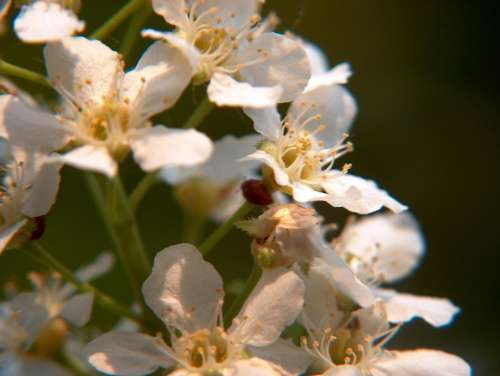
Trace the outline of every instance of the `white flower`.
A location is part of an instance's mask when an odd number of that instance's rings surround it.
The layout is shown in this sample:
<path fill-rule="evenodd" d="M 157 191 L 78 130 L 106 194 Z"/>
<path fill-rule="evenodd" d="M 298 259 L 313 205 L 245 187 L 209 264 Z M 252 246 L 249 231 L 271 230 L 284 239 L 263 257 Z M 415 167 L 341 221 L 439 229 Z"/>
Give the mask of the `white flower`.
<path fill-rule="evenodd" d="M 284 375 L 289 374 L 278 371 L 280 365 L 252 356 L 248 346 L 265 346 L 276 341 L 285 327 L 294 321 L 303 304 L 303 284 L 294 273 L 283 268 L 265 272 L 228 330 L 217 325 L 221 318 L 221 308 L 223 300 L 222 279 L 211 265 L 203 260 L 197 249 L 187 243 L 166 248 L 157 254 L 151 276 L 143 284 L 143 293 L 147 304 L 165 323 L 170 334 L 171 348 L 159 337 L 153 337 L 143 334 L 115 331 L 108 333 L 89 343 L 86 347 L 90 362 L 99 370 L 110 374 L 131 375 L 143 375 L 155 371 L 158 367 L 167 368 L 174 366 L 178 368 L 170 375 L 211 375 L 215 374 L 230 375 Z"/>
<path fill-rule="evenodd" d="M 73 5 L 70 10 L 64 7 L 71 3 L 67 1 L 50 1 L 39 0 L 32 1 L 27 5 L 23 5 L 20 12 L 14 20 L 14 30 L 19 39 L 26 43 L 39 43 L 54 42 L 71 35 L 82 32 L 85 27 L 85 22 L 78 19 L 74 12 L 78 10 L 79 6 L 79 0 L 73 1 Z"/>
<path fill-rule="evenodd" d="M 301 202 L 325 201 L 334 207 L 344 207 L 348 210 L 362 214 L 373 212 L 385 206 L 397 213 L 407 208 L 388 195 L 386 191 L 379 189 L 374 181 L 347 174 L 350 165 L 345 164 L 341 170 L 334 169 L 334 162 L 353 148 L 346 140 L 347 134 L 357 110 L 354 99 L 342 85 L 328 85 L 319 87 L 300 96 L 293 101 L 284 120 L 280 122 L 280 116 L 276 108 L 268 108 L 263 110 L 245 109 L 246 113 L 253 119 L 256 130 L 268 139 L 259 145 L 259 150 L 239 161 L 253 161 L 260 161 L 268 168 L 269 184 L 293 196 L 294 200 Z"/>
<path fill-rule="evenodd" d="M 7 246 L 15 247 L 21 244 L 25 240 L 30 238 L 37 229 L 39 218 L 48 212 L 54 203 L 59 186 L 60 177 L 59 173 L 62 163 L 60 156 L 56 154 L 48 156 L 40 154 L 29 154 L 16 147 L 11 147 L 4 138 L 0 138 L 1 171 L 0 182 L 0 255 Z M 15 239 L 17 233 L 19 239 Z"/>
<path fill-rule="evenodd" d="M 258 12 L 262 2 L 258 0 L 153 0 L 153 9 L 164 18 L 166 22 L 177 28 L 172 32 L 160 32 L 148 29 L 143 31 L 144 36 L 166 40 L 173 45 L 180 47 L 196 67 L 195 83 L 210 82 L 207 93 L 210 100 L 220 106 L 244 106 L 256 108 L 266 107 L 279 102 L 287 102 L 299 95 L 305 87 L 310 76 L 310 66 L 305 52 L 300 43 L 283 35 L 271 32 L 276 21 L 272 16 L 261 24 L 261 18 Z"/>
<path fill-rule="evenodd" d="M 56 273 L 46 276 L 36 273 L 31 273 L 30 278 L 36 291 L 18 294 L 12 301 L 10 307 L 14 311 L 18 311 L 19 315 L 17 319 L 18 324 L 26 330 L 27 336 L 25 343 L 26 350 L 33 344 L 42 328 L 59 317 L 76 326 L 83 326 L 89 321 L 93 303 L 93 293 L 87 293 L 75 294 L 76 288 L 68 282 L 62 284 L 62 277 Z M 104 252 L 92 263 L 82 267 L 74 272 L 74 276 L 83 282 L 88 282 L 108 272 L 114 264 L 114 258 L 110 252 Z"/>
<path fill-rule="evenodd" d="M 375 295 L 382 298 L 386 303 L 389 322 L 404 322 L 409 321 L 415 317 L 420 317 L 437 327 L 449 324 L 460 309 L 449 300 L 444 298 L 423 297 L 400 293 L 393 290 L 379 288 L 380 283 L 392 283 L 400 280 L 410 275 L 418 265 L 424 253 L 425 247 L 425 242 L 417 221 L 408 213 L 394 214 L 385 213 L 365 217 L 350 223 L 345 227 L 340 237 L 333 240 L 333 247 L 352 268 L 359 279 L 372 287 Z"/>
<path fill-rule="evenodd" d="M 399 327 L 392 327 L 388 324 L 383 301 L 377 300 L 374 305 L 355 311 L 351 314 L 343 315 L 337 310 L 335 301 L 331 301 L 331 294 L 325 294 L 320 301 L 310 301 L 311 305 L 307 304 L 303 312 L 303 320 L 309 337 L 302 337 L 302 346 L 310 355 L 316 358 L 313 368 L 324 376 L 465 376 L 471 375 L 471 370 L 468 364 L 460 358 L 454 355 L 435 350 L 420 349 L 409 351 L 389 351 L 382 348 L 396 332 Z M 306 303 L 309 288 L 314 287 L 306 285 Z M 317 300 L 319 295 L 315 294 Z"/>
<path fill-rule="evenodd" d="M 8 309 L 8 304 L 4 303 L 0 303 L 0 376 L 30 376 L 34 375 L 41 376 L 72 376 L 72 374 L 52 360 L 37 356 L 24 354 L 24 346 L 27 336 L 25 329 L 17 323 L 17 314 Z"/>
<path fill-rule="evenodd" d="M 64 103 L 56 115 L 39 112 L 24 105 L 18 98 L 8 95 L 0 96 L 0 122 L 5 128 L 11 143 L 34 152 L 48 152 L 59 149 L 68 144 L 76 148 L 63 156 L 65 163 L 81 169 L 101 172 L 112 178 L 116 173 L 118 164 L 131 149 L 135 159 L 144 171 L 152 171 L 168 165 L 191 165 L 203 162 L 210 156 L 213 147 L 210 138 L 195 130 L 170 129 L 162 125 L 151 126 L 148 118 L 173 106 L 189 81 L 192 73 L 191 65 L 179 50 L 157 43 L 153 44 L 144 54 L 134 70 L 125 74 L 120 56 L 99 41 L 91 41 L 81 37 L 68 37 L 57 43 L 49 44 L 44 50 L 49 78 L 63 99 Z"/>
<path fill-rule="evenodd" d="M 227 135 L 214 142 L 214 152 L 210 159 L 204 163 L 193 167 L 168 167 L 159 171 L 158 177 L 170 185 L 175 186 L 176 197 L 185 209 L 196 215 L 208 215 L 217 221 L 221 222 L 230 217 L 245 201 L 239 187 L 242 181 L 254 175 L 252 170 L 256 168 L 257 164 L 251 165 L 245 165 L 234 162 L 248 154 L 262 137 L 258 135 L 253 134 L 237 138 L 231 135 Z"/>

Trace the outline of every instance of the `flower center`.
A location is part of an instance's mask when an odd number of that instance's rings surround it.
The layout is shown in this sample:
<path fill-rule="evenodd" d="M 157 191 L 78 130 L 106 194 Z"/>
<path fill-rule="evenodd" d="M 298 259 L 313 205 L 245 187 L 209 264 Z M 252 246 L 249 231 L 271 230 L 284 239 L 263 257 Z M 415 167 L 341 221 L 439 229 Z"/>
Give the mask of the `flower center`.
<path fill-rule="evenodd" d="M 4 166 L 0 166 L 0 227 L 5 225 L 9 226 L 21 220 L 23 217 L 20 211 L 28 191 L 24 186 L 23 161 L 19 162 L 13 157 L 9 157 L 10 161 Z"/>
<path fill-rule="evenodd" d="M 285 118 L 281 130 L 281 134 L 276 143 L 278 155 L 276 160 L 287 173 L 291 183 L 300 181 L 306 184 L 315 185 L 325 179 L 340 176 L 346 173 L 351 166 L 350 164 L 345 164 L 341 172 L 333 175 L 329 173 L 333 166 L 336 159 L 353 150 L 353 146 L 350 142 L 346 142 L 348 135 L 344 134 L 341 140 L 331 147 L 325 147 L 324 142 L 318 137 L 322 131 L 326 130 L 326 125 L 321 125 L 312 131 L 309 131 L 310 126 L 307 126 L 314 120 L 321 120 L 321 115 L 317 115 L 303 119 L 305 111 L 315 107 L 317 105 L 313 102 L 308 106 L 303 102 L 304 110 L 296 119 Z"/>
<path fill-rule="evenodd" d="M 260 50 L 258 57 L 253 60 L 248 58 L 242 59 L 240 55 L 240 43 L 251 43 L 261 18 L 257 13 L 250 17 L 247 21 L 237 28 L 230 26 L 230 21 L 236 17 L 236 13 L 232 13 L 228 16 L 218 17 L 218 7 L 213 7 L 195 16 L 196 9 L 199 5 L 203 4 L 204 0 L 197 0 L 191 8 L 186 10 L 188 20 L 186 30 L 177 30 L 176 35 L 197 48 L 201 54 L 201 58 L 197 66 L 197 72 L 194 77 L 194 83 L 201 84 L 207 82 L 214 72 L 219 72 L 229 74 L 235 76 L 241 68 L 262 62 L 270 53 Z"/>

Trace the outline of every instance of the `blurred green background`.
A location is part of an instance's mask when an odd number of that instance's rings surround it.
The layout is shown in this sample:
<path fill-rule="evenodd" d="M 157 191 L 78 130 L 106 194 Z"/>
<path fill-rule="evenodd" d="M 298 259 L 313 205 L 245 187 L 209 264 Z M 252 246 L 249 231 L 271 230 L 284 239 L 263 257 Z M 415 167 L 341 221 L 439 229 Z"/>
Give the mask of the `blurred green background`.
<path fill-rule="evenodd" d="M 413 277 L 395 286 L 401 291 L 422 295 L 450 297 L 463 311 L 452 326 L 437 330 L 419 321 L 405 326 L 390 344 L 392 348 L 408 349 L 420 347 L 434 348 L 457 354 L 470 363 L 477 375 L 497 375 L 500 330 L 498 305 L 500 284 L 499 257 L 499 160 L 498 156 L 499 84 L 498 63 L 499 49 L 497 24 L 500 5 L 497 1 L 335 0 L 269 0 L 264 10 L 275 10 L 282 20 L 279 31 L 290 30 L 323 47 L 332 65 L 350 60 L 354 71 L 349 87 L 359 103 L 359 115 L 351 134 L 356 152 L 343 159 L 354 164 L 351 173 L 375 180 L 396 198 L 407 205 L 420 221 L 428 243 L 428 253 L 421 267 Z M 63 179 L 57 203 L 47 218 L 47 230 L 42 242 L 49 249 L 57 249 L 61 259 L 73 268 L 92 259 L 101 250 L 110 246 L 79 172 L 68 168 L 63 171 Z M 182 213 L 171 198 L 171 188 L 157 184 L 137 214 L 150 255 L 181 240 Z M 248 272 L 251 261 L 248 251 L 249 238 L 235 231 L 216 248 L 209 258 L 227 281 L 243 276 L 242 268 Z M 238 109 L 215 109 L 201 129 L 216 139 L 224 133 L 244 134 L 251 131 L 252 123 Z M 44 73 L 44 65 L 40 46 L 25 46 L 11 36 L 0 38 L 0 57 L 7 61 Z M 80 18 L 87 21 L 87 32 L 92 32 L 125 2 L 112 0 L 83 0 Z M 180 126 L 202 96 L 200 91 L 188 88 L 178 107 L 157 120 L 171 126 Z M 2 282 L 15 272 L 38 266 L 24 255 L 8 250 L 0 261 L 0 278 Z M 127 282 L 120 270 L 98 282 L 125 301 L 129 298 Z M 126 184 L 132 188 L 141 174 L 135 165 L 129 163 L 121 170 Z M 343 223 L 345 211 L 321 206 L 321 210 L 331 220 Z M 122 27 L 103 41 L 116 50 L 123 32 Z M 162 19 L 151 13 L 147 26 L 161 30 L 166 28 Z M 47 95 L 49 91 L 17 79 L 18 85 Z M 150 42 L 141 40 L 129 69 Z"/>

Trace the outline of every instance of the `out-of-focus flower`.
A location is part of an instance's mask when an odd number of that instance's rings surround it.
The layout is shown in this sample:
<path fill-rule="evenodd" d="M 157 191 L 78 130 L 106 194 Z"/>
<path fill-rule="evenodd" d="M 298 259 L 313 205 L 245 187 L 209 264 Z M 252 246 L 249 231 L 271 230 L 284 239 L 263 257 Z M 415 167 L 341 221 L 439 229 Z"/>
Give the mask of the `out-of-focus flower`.
<path fill-rule="evenodd" d="M 17 319 L 18 315 L 10 310 L 7 303 L 0 303 L 0 376 L 30 376 L 34 375 L 41 376 L 72 376 L 72 374 L 64 368 L 53 361 L 38 354 L 26 354 L 25 347 L 25 342 L 27 338 L 27 334 L 24 328 L 18 324 Z M 51 339 L 51 345 L 55 345 L 53 336 Z"/>
<path fill-rule="evenodd" d="M 194 83 L 210 82 L 206 92 L 210 100 L 220 106 L 241 106 L 260 108 L 292 100 L 303 91 L 310 77 L 310 65 L 306 54 L 299 42 L 280 34 L 271 32 L 277 20 L 272 16 L 260 23 L 261 18 L 258 12 L 262 2 L 258 0 L 187 0 L 153 0 L 153 9 L 160 15 L 164 17 L 166 22 L 177 28 L 171 32 L 160 32 L 148 29 L 143 31 L 144 36 L 165 40 L 183 50 L 196 68 Z"/>
<path fill-rule="evenodd" d="M 80 0 L 69 1 L 59 0 L 34 0 L 22 6 L 20 12 L 16 17 L 14 21 L 14 31 L 20 40 L 26 43 L 38 43 L 55 42 L 65 37 L 70 36 L 83 31 L 85 27 L 85 22 L 79 20 L 75 13 L 80 9 Z"/>
<path fill-rule="evenodd" d="M 437 327 L 449 324 L 460 309 L 454 305 L 450 300 L 445 298 L 424 297 L 400 293 L 394 290 L 379 288 L 381 284 L 396 282 L 410 275 L 417 267 L 424 253 L 425 247 L 425 242 L 417 221 L 408 213 L 392 214 L 384 213 L 370 216 L 348 223 L 339 238 L 333 240 L 333 247 L 352 268 L 358 278 L 365 283 L 373 288 L 374 294 L 385 301 L 389 322 L 407 322 L 416 317 L 420 317 Z"/>
<path fill-rule="evenodd" d="M 49 156 L 41 154 L 30 154 L 25 152 L 18 147 L 11 146 L 5 138 L 0 138 L 0 254 L 8 247 L 13 248 L 21 245 L 27 240 L 34 236 L 35 231 L 44 231 L 38 226 L 43 226 L 43 221 L 41 217 L 49 211 L 55 201 L 60 181 L 59 171 L 62 165 L 61 157 L 55 153 Z M 41 233 L 35 236 L 40 237 Z"/>
<path fill-rule="evenodd" d="M 265 272 L 227 332 L 217 324 L 221 319 L 223 298 L 222 279 L 211 265 L 203 260 L 197 249 L 187 243 L 166 248 L 157 254 L 151 276 L 143 284 L 143 293 L 147 304 L 166 325 L 169 332 L 172 346 L 168 347 L 161 337 L 152 337 L 144 334 L 115 331 L 108 333 L 89 343 L 86 347 L 90 362 L 99 370 L 110 374 L 131 375 L 145 375 L 159 368 L 176 367 L 170 375 L 206 375 L 221 374 L 244 375 L 289 375 L 279 366 L 285 366 L 252 356 L 248 346 L 265 346 L 276 341 L 285 327 L 294 321 L 303 304 L 303 285 L 296 274 L 283 268 Z M 303 372 L 308 365 L 304 363 Z"/>
<path fill-rule="evenodd" d="M 134 70 L 124 75 L 122 57 L 99 41 L 86 39 L 82 37 L 69 37 L 57 43 L 49 44 L 44 51 L 49 78 L 63 99 L 63 105 L 55 116 L 28 108 L 17 97 L 8 95 L 0 97 L 0 120 L 12 144 L 21 146 L 25 149 L 38 152 L 46 152 L 59 149 L 68 144 L 75 149 L 63 155 L 64 162 L 77 168 L 99 172 L 111 177 L 116 174 L 118 163 L 132 150 L 135 159 L 144 171 L 152 171 L 166 166 L 179 165 L 183 166 L 201 163 L 211 155 L 213 147 L 210 138 L 195 130 L 170 129 L 162 125 L 151 126 L 150 117 L 173 106 L 190 80 L 192 68 L 189 62 L 178 49 L 167 46 L 160 42 L 153 44 L 144 54 Z"/>
<path fill-rule="evenodd" d="M 26 330 L 27 336 L 25 344 L 27 350 L 33 344 L 42 329 L 51 322 L 59 317 L 76 326 L 84 326 L 90 318 L 93 302 L 93 293 L 75 294 L 76 288 L 68 282 L 62 284 L 61 275 L 53 274 L 46 276 L 36 273 L 31 273 L 30 277 L 36 291 L 20 293 L 12 300 L 10 308 L 14 311 L 19 311 L 18 322 Z M 88 282 L 103 275 L 111 269 L 114 263 L 114 258 L 110 252 L 104 252 L 92 263 L 82 267 L 75 271 L 74 276 L 83 282 Z"/>
<path fill-rule="evenodd" d="M 214 143 L 214 153 L 207 162 L 193 167 L 170 167 L 160 170 L 159 178 L 171 185 L 175 186 L 175 195 L 182 207 L 190 214 L 203 217 L 208 216 L 220 222 L 228 218 L 245 202 L 239 187 L 243 179 L 249 178 L 255 175 L 253 171 L 258 164 L 250 165 L 245 165 L 234 162 L 253 150 L 258 141 L 263 137 L 259 135 L 248 135 L 238 138 L 231 135 L 227 135 Z"/>

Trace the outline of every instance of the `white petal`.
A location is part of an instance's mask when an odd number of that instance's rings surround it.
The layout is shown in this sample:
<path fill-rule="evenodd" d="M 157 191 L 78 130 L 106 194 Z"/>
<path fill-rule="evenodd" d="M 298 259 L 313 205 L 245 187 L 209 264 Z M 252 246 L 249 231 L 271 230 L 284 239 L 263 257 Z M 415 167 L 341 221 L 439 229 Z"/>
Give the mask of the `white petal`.
<path fill-rule="evenodd" d="M 237 341 L 243 341 L 247 344 L 257 346 L 262 346 L 276 341 L 285 327 L 293 323 L 301 309 L 303 304 L 304 285 L 300 279 L 295 273 L 284 268 L 278 268 L 270 270 L 264 270 L 262 276 L 251 294 L 238 314 L 228 332 Z"/>
<path fill-rule="evenodd" d="M 417 221 L 410 213 L 405 212 L 400 214 L 384 213 L 364 217 L 353 223 L 347 225 L 338 240 L 341 249 L 371 263 L 374 258 L 378 261 L 372 266 L 376 272 L 383 276 L 383 282 L 394 282 L 408 276 L 418 265 L 425 251 L 425 241 Z"/>
<path fill-rule="evenodd" d="M 196 5 L 195 15 L 199 16 L 201 13 L 209 11 L 215 7 L 218 9 L 212 16 L 211 14 L 205 15 L 204 23 L 215 23 L 219 18 L 221 21 L 217 23 L 219 28 L 224 28 L 231 27 L 236 30 L 238 29 L 248 22 L 249 18 L 259 11 L 264 1 L 260 0 L 206 0 Z M 198 0 L 188 0 L 191 6 L 192 7 Z"/>
<path fill-rule="evenodd" d="M 162 41 L 158 41 L 151 45 L 142 56 L 134 70 L 127 73 L 124 78 L 123 89 L 122 95 L 130 100 L 132 109 L 130 115 L 135 117 L 148 118 L 173 106 L 191 80 L 192 75 L 194 71 L 189 61 L 179 49 L 169 46 Z"/>
<path fill-rule="evenodd" d="M 280 34 L 272 33 L 265 33 L 255 38 L 249 45 L 249 49 L 242 56 L 243 61 L 254 61 L 258 59 L 264 59 L 262 63 L 256 63 L 240 69 L 241 76 L 241 80 L 249 83 L 253 86 L 262 87 L 280 85 L 283 89 L 283 93 L 277 102 L 287 102 L 292 100 L 300 94 L 305 88 L 310 77 L 310 62 L 304 49 L 298 42 Z M 267 58 L 262 54 L 267 52 L 270 54 Z"/>
<path fill-rule="evenodd" d="M 281 338 L 275 342 L 267 346 L 259 347 L 250 346 L 249 349 L 253 357 L 257 357 L 273 363 L 284 369 L 291 374 L 295 375 L 303 373 L 312 362 L 315 359 L 301 347 L 294 345 L 291 340 L 285 340 Z"/>
<path fill-rule="evenodd" d="M 316 134 L 316 138 L 324 143 L 325 147 L 332 147 L 340 141 L 345 133 L 349 133 L 351 127 L 357 112 L 357 105 L 355 99 L 344 86 L 338 85 L 331 85 L 329 86 L 321 86 L 298 97 L 292 102 L 287 114 L 290 118 L 294 119 L 301 115 L 303 119 L 316 116 L 321 114 L 321 119 L 311 119 L 303 129 L 311 133 L 318 129 L 320 125 L 324 125 L 326 129 Z M 303 103 L 307 104 L 310 108 L 304 111 Z M 314 102 L 314 107 L 309 105 Z"/>
<path fill-rule="evenodd" d="M 117 331 L 113 331 L 103 335 L 92 341 L 85 346 L 85 351 L 91 364 L 100 371 L 114 375 L 145 375 L 153 372 L 160 367 L 166 368 L 174 363 L 160 348 L 157 344 L 158 339 L 144 334 Z"/>
<path fill-rule="evenodd" d="M 282 169 L 274 157 L 263 151 L 259 150 L 237 161 L 238 163 L 247 162 L 251 162 L 258 161 L 265 164 L 273 169 L 274 175 L 274 179 L 277 184 L 281 186 L 289 186 L 289 177 L 287 173 Z"/>
<path fill-rule="evenodd" d="M 321 376 L 364 376 L 361 372 L 357 367 L 348 365 L 338 365 L 340 366 L 335 366 L 327 371 Z M 389 375 L 384 375 L 387 376 Z"/>
<path fill-rule="evenodd" d="M 214 73 L 208 86 L 207 90 L 207 94 L 211 102 L 213 102 L 218 106 L 225 106 L 257 108 L 263 108 L 276 105 L 282 95 L 283 89 L 280 85 L 254 86 L 248 83 L 237 81 L 228 75 L 220 73 Z"/>
<path fill-rule="evenodd" d="M 37 1 L 29 6 L 23 6 L 20 13 L 16 18 L 14 22 L 14 29 L 19 39 L 27 43 L 37 43 L 54 42 L 66 37 L 83 31 L 85 27 L 85 22 L 79 21 L 75 14 L 71 11 L 63 8 L 60 4 L 46 1 Z"/>
<path fill-rule="evenodd" d="M 25 350 L 29 349 L 35 340 L 40 330 L 50 319 L 50 314 L 46 307 L 41 305 L 36 302 L 37 294 L 38 293 L 33 292 L 29 293 L 22 293 L 17 295 L 11 302 L 10 308 L 14 311 L 21 311 L 17 319 L 17 323 L 25 329 L 27 334 L 27 338 L 24 344 L 24 348 Z"/>
<path fill-rule="evenodd" d="M 28 220 L 24 219 L 4 229 L 3 227 L 1 231 L 0 232 L 0 255 L 1 255 L 11 239 L 27 221 Z"/>
<path fill-rule="evenodd" d="M 115 52 L 98 40 L 89 40 L 83 37 L 68 37 L 56 43 L 48 44 L 44 49 L 44 53 L 48 75 L 51 82 L 59 82 L 64 88 L 54 87 L 66 98 L 69 92 L 80 106 L 91 101 L 99 101 L 111 95 L 117 84 L 121 80 L 123 73 L 119 54 Z"/>
<path fill-rule="evenodd" d="M 222 295 L 222 279 L 212 265 L 202 259 L 200 252 L 193 246 L 189 244 L 180 244 L 163 249 L 156 255 L 152 272 L 143 285 L 142 291 L 146 302 L 158 317 L 179 329 L 186 329 L 191 333 L 198 329 L 209 328 L 214 324 L 219 305 L 219 300 Z"/>
<path fill-rule="evenodd" d="M 113 253 L 106 251 L 100 254 L 92 263 L 79 268 L 73 274 L 79 279 L 84 282 L 89 282 L 109 272 L 112 268 L 114 266 L 115 260 Z"/>
<path fill-rule="evenodd" d="M 348 78 L 352 75 L 351 67 L 349 63 L 345 62 L 338 65 L 333 68 L 327 72 L 320 74 L 316 75 L 312 75 L 307 86 L 304 90 L 304 94 L 314 90 L 319 87 L 324 86 L 328 86 L 341 84 L 345 84 L 348 82 Z"/>
<path fill-rule="evenodd" d="M 83 170 L 92 171 L 104 174 L 109 178 L 111 178 L 116 175 L 118 167 L 117 163 L 111 156 L 107 148 L 101 147 L 97 147 L 90 145 L 85 145 L 69 152 L 62 156 L 65 163 L 73 167 Z"/>
<path fill-rule="evenodd" d="M 93 303 L 93 293 L 86 293 L 84 294 L 80 294 L 73 297 L 68 300 L 62 309 L 60 313 L 61 317 L 70 323 L 76 326 L 80 327 L 86 324 L 89 320 L 92 309 Z"/>
<path fill-rule="evenodd" d="M 292 376 L 278 368 L 271 363 L 259 358 L 253 357 L 249 359 L 240 359 L 234 362 L 227 367 L 222 370 L 222 376 L 288 376 Z"/>
<path fill-rule="evenodd" d="M 27 216 L 33 218 L 46 214 L 50 209 L 55 201 L 59 187 L 60 179 L 59 171 L 63 164 L 61 156 L 54 154 L 45 159 L 32 184 L 29 195 L 26 200 L 21 211 Z"/>
<path fill-rule="evenodd" d="M 390 209 L 394 212 L 398 213 L 408 208 L 394 199 L 385 191 L 380 189 L 374 181 L 361 178 L 350 174 L 339 177 L 327 180 L 322 183 L 323 188 L 330 195 L 325 201 L 329 203 L 333 206 L 336 206 L 336 200 L 345 198 L 352 199 L 356 191 L 360 197 L 353 202 L 343 206 L 350 211 L 362 214 L 367 214 L 377 210 L 384 206 Z"/>
<path fill-rule="evenodd" d="M 171 45 L 178 48 L 187 58 L 190 62 L 193 75 L 196 71 L 197 65 L 201 58 L 201 54 L 199 50 L 194 46 L 188 43 L 187 43 L 185 39 L 179 37 L 171 32 L 163 32 L 157 31 L 150 29 L 146 29 L 141 32 L 142 37 L 148 37 L 154 39 L 165 40 Z"/>
<path fill-rule="evenodd" d="M 156 13 L 164 17 L 165 21 L 170 24 L 185 30 L 188 24 L 188 20 L 187 15 L 185 11 L 186 5 L 185 0 L 153 0 L 152 3 L 153 8 Z"/>
<path fill-rule="evenodd" d="M 416 317 L 420 317 L 435 327 L 439 327 L 450 324 L 456 314 L 460 312 L 460 308 L 454 305 L 449 299 L 423 296 L 417 296 L 409 294 L 399 293 L 396 291 L 388 289 L 375 289 L 376 296 L 381 298 L 385 301 L 389 321 L 395 323 L 409 321 Z"/>
<path fill-rule="evenodd" d="M 246 114 L 253 120 L 255 130 L 271 141 L 275 141 L 279 139 L 281 128 L 281 121 L 280 116 L 275 105 L 270 107 L 261 109 L 245 108 L 243 109 Z"/>
<path fill-rule="evenodd" d="M 310 61 L 311 67 L 311 73 L 312 77 L 326 73 L 328 70 L 329 64 L 327 56 L 321 48 L 315 44 L 311 43 L 312 42 L 301 41 L 304 48 Z"/>
<path fill-rule="evenodd" d="M 334 284 L 335 288 L 363 307 L 373 304 L 375 298 L 370 288 L 362 283 L 354 274 L 352 270 L 340 256 L 334 251 L 328 248 L 323 249 L 322 256 L 314 261 L 314 267 L 319 271 L 325 274 Z"/>
<path fill-rule="evenodd" d="M 40 153 L 47 154 L 61 148 L 66 144 L 69 134 L 59 122 L 56 116 L 29 108 L 17 97 L 9 95 L 2 95 L 0 98 L 0 135 L 8 138 L 11 144 L 19 146 L 29 153 Z"/>
<path fill-rule="evenodd" d="M 190 166 L 202 163 L 208 159 L 213 151 L 213 143 L 206 135 L 196 130 L 192 129 L 187 130 L 170 128 L 160 125 L 153 126 L 155 127 L 141 129 L 132 133 L 129 139 L 130 146 L 133 151 L 134 158 L 144 171 L 153 171 L 163 167 L 172 166 Z"/>
<path fill-rule="evenodd" d="M 472 372 L 470 366 L 462 359 L 454 355 L 435 350 L 419 349 L 411 351 L 392 352 L 394 358 L 389 358 L 388 360 L 376 363 L 372 371 L 374 376 L 443 376 L 470 376 Z"/>

